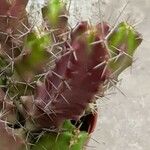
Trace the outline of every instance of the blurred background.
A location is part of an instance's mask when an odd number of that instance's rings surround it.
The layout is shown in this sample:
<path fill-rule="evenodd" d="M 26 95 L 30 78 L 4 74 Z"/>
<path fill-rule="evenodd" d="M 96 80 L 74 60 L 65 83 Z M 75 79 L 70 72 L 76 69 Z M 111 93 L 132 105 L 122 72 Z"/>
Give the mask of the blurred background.
<path fill-rule="evenodd" d="M 108 22 L 113 25 L 117 22 L 123 21 L 127 21 L 136 27 L 134 28 L 141 33 L 143 37 L 143 41 L 141 45 L 137 50 L 134 56 L 134 61 L 133 66 L 124 71 L 120 76 L 120 81 L 118 84 L 118 89 L 111 90 L 104 98 L 98 101 L 99 111 L 99 117 L 97 127 L 87 147 L 88 150 L 150 150 L 150 141 L 149 143 L 150 135 L 150 73 L 150 15 L 150 0 L 131 0 L 127 1 L 123 0 L 72 0 L 70 7 L 70 15 L 69 22 L 73 27 L 79 20 L 88 20 L 89 22 L 94 24 L 103 20 Z M 38 9 L 43 4 L 44 0 L 30 0 L 29 4 L 27 9 L 33 12 Z M 36 3 L 34 10 L 33 8 L 33 3 Z M 40 16 L 40 12 L 35 15 Z"/>

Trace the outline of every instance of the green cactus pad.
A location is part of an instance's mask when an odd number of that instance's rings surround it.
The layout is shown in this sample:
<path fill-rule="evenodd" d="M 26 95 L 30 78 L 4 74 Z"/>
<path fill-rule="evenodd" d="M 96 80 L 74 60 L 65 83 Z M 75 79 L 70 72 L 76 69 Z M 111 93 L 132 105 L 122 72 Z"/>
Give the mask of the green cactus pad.
<path fill-rule="evenodd" d="M 59 133 L 47 133 L 42 136 L 35 145 L 35 146 L 32 147 L 31 150 L 64 150 L 82 150 L 85 145 L 85 144 L 89 137 L 88 133 L 84 132 L 85 131 L 80 131 L 73 126 L 69 121 L 66 121 L 63 126 L 62 129 L 65 130 Z"/>
<path fill-rule="evenodd" d="M 124 70 L 128 67 L 131 66 L 133 59 L 133 55 L 136 49 L 141 43 L 142 41 L 141 36 L 138 32 L 137 33 L 133 27 L 125 22 L 121 22 L 123 23 L 120 23 L 112 33 L 108 39 L 108 45 L 111 55 L 111 60 L 109 64 L 109 66 L 112 70 L 114 72 L 114 76 L 116 77 Z"/>

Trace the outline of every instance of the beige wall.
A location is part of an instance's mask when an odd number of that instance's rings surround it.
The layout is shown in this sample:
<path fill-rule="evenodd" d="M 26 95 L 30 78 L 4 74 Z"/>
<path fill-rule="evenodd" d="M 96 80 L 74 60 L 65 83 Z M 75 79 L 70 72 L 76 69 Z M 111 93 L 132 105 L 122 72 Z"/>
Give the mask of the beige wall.
<path fill-rule="evenodd" d="M 150 150 L 150 144 L 149 140 L 150 136 L 150 127 L 149 129 L 150 121 L 150 47 L 150 28 L 149 30 L 150 22 L 150 0 L 134 0 L 130 2 L 120 18 L 119 21 L 126 20 L 129 16 L 131 24 L 141 22 L 142 23 L 136 26 L 137 30 L 141 32 L 143 35 L 144 40 L 142 44 L 138 49 L 135 55 L 135 61 L 132 67 L 126 70 L 119 78 L 123 80 L 118 84 L 119 89 L 127 96 L 122 95 L 119 91 L 115 90 L 109 92 L 115 92 L 115 94 L 111 94 L 110 96 L 106 96 L 110 99 L 105 98 L 99 101 L 99 119 L 96 132 L 93 134 L 93 138 L 89 144 L 89 146 L 88 150 Z M 97 0 L 72 0 L 71 15 L 70 21 L 74 25 L 77 21 L 85 19 L 88 20 L 88 19 L 93 23 L 100 22 L 99 6 Z M 104 17 L 104 20 L 108 20 L 110 15 L 110 21 L 112 24 L 117 17 L 117 15 L 124 5 L 126 1 L 112 0 L 105 0 L 103 4 L 100 7 Z"/>

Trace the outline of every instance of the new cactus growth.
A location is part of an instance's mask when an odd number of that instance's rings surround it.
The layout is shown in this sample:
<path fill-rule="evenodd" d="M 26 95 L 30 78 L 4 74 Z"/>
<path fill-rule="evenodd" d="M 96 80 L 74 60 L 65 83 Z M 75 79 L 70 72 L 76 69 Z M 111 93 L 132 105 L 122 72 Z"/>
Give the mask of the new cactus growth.
<path fill-rule="evenodd" d="M 22 150 L 26 149 L 31 150 L 68 150 L 80 150 L 86 147 L 86 143 L 94 129 L 97 115 L 91 108 L 91 103 L 94 107 L 96 100 L 95 95 L 99 93 L 103 94 L 110 83 L 111 79 L 117 80 L 119 74 L 132 64 L 132 58 L 136 49 L 142 41 L 141 36 L 132 26 L 125 22 L 120 23 L 115 29 L 105 22 L 101 22 L 95 26 L 89 25 L 88 22 L 79 22 L 74 28 L 70 29 L 67 23 L 67 12 L 64 4 L 58 0 L 53 0 L 46 6 L 42 9 L 44 24 L 44 28 L 36 30 L 28 23 L 25 8 L 28 0 L 1 0 L 0 3 L 0 150 Z"/>

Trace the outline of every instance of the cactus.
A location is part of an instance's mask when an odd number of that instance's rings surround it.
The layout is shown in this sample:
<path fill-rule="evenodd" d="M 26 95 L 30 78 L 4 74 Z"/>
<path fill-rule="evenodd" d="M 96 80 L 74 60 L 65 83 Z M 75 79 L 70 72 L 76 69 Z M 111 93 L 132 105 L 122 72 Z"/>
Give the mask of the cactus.
<path fill-rule="evenodd" d="M 26 149 L 31 150 L 51 150 L 49 149 L 57 150 L 62 149 L 67 150 L 80 150 L 84 148 L 91 134 L 94 130 L 97 118 L 97 112 L 96 108 L 92 109 L 91 106 L 96 106 L 96 100 L 95 95 L 98 94 L 104 95 L 106 87 L 110 87 L 112 79 L 117 81 L 119 74 L 127 68 L 132 65 L 133 57 L 135 51 L 142 41 L 141 35 L 131 26 L 126 22 L 121 22 L 118 26 L 113 29 L 107 22 L 102 22 L 94 26 L 90 25 L 85 21 L 78 23 L 74 28 L 70 29 L 67 20 L 68 13 L 63 3 L 58 0 L 53 0 L 46 6 L 42 9 L 44 24 L 42 29 L 33 28 L 27 21 L 27 15 L 25 8 L 28 0 L 1 0 L 0 3 L 0 65 L 0 144 L 1 150 L 22 150 Z"/>

